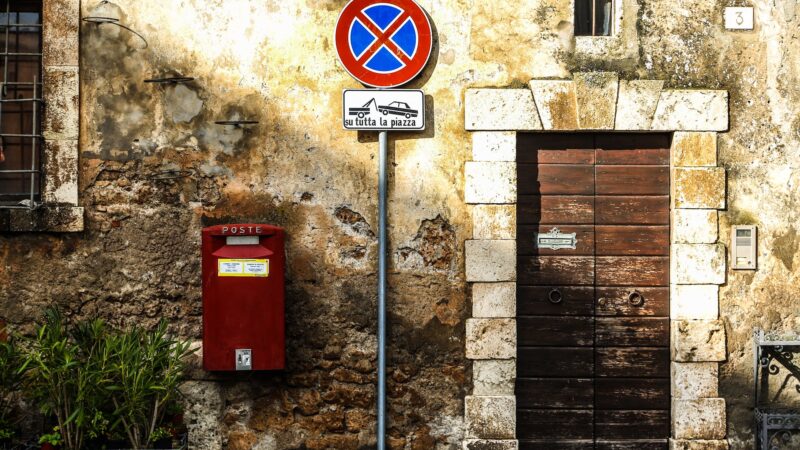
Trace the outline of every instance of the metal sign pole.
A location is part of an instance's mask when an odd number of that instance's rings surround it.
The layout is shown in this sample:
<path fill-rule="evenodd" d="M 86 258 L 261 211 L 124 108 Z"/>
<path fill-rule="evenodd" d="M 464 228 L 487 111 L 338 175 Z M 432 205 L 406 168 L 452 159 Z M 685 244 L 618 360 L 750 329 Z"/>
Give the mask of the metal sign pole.
<path fill-rule="evenodd" d="M 378 320 L 377 339 L 378 343 L 377 418 L 377 450 L 386 450 L 386 354 L 387 188 L 388 130 L 425 131 L 425 98 L 422 90 L 392 89 L 406 84 L 418 76 L 428 64 L 433 48 L 433 30 L 426 11 L 413 0 L 392 0 L 390 5 L 383 0 L 350 0 L 344 7 L 336 23 L 334 41 L 337 56 L 344 67 L 353 77 L 365 85 L 375 89 L 347 89 L 343 91 L 343 125 L 346 130 L 379 131 L 379 215 Z M 413 26 L 391 27 L 383 24 L 388 16 L 397 20 L 411 21 Z M 375 58 L 361 56 L 378 54 L 385 52 L 389 57 Z M 399 51 L 405 52 L 406 57 L 401 59 Z"/>
<path fill-rule="evenodd" d="M 388 131 L 380 131 L 379 136 L 379 256 L 378 291 L 378 385 L 377 414 L 378 418 L 377 431 L 377 450 L 385 450 L 386 410 L 386 283 L 387 223 L 387 184 L 386 173 L 388 150 Z"/>
<path fill-rule="evenodd" d="M 378 269 L 378 322 L 377 339 L 378 347 L 377 414 L 377 450 L 386 450 L 386 444 L 386 333 L 386 297 L 387 275 L 387 170 L 388 148 L 388 131 L 379 131 L 379 172 L 378 176 L 379 192 L 379 246 Z"/>

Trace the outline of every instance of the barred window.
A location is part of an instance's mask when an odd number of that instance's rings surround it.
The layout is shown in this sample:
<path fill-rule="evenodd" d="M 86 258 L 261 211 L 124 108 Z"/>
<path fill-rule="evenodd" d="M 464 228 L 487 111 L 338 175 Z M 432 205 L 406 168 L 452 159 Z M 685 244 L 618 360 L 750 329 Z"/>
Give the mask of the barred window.
<path fill-rule="evenodd" d="M 42 149 L 41 132 L 42 66 L 42 1 L 22 1 L 0 0 L 2 7 L 0 14 L 0 47 L 3 51 L 0 86 L 0 208 L 31 208 L 40 202 Z"/>
<path fill-rule="evenodd" d="M 613 0 L 575 0 L 575 36 L 611 36 L 613 32 L 612 28 Z"/>

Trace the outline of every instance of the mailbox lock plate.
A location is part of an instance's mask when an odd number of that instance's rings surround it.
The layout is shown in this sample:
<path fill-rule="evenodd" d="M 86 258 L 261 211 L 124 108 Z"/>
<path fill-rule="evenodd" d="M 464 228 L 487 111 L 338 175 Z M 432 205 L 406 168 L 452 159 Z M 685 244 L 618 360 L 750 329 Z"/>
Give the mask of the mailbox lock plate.
<path fill-rule="evenodd" d="M 252 349 L 235 349 L 236 367 L 236 371 L 248 371 L 252 370 Z"/>

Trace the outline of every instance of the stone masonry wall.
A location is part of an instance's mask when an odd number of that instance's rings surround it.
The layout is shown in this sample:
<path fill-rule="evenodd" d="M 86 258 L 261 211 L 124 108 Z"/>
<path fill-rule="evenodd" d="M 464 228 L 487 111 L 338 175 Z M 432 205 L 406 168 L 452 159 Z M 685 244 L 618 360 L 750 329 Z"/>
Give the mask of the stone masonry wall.
<path fill-rule="evenodd" d="M 285 373 L 216 379 L 197 371 L 185 389 L 193 404 L 187 413 L 199 449 L 359 449 L 374 446 L 374 319 L 376 231 L 376 136 L 341 130 L 341 89 L 359 87 L 336 63 L 331 35 L 344 0 L 143 0 L 135 2 L 82 0 L 82 15 L 114 17 L 143 35 L 147 42 L 116 26 L 81 23 L 78 204 L 85 208 L 85 231 L 76 234 L 20 233 L 0 235 L 0 318 L 25 333 L 46 305 L 59 304 L 73 317 L 102 316 L 115 323 L 154 324 L 161 316 L 170 320 L 174 333 L 200 339 L 199 232 L 204 225 L 252 220 L 285 226 L 288 233 L 288 306 L 289 368 Z M 472 386 L 472 368 L 465 353 L 465 334 L 485 324 L 467 322 L 475 303 L 491 310 L 492 293 L 468 291 L 463 258 L 466 240 L 476 236 L 464 189 L 464 163 L 471 159 L 472 138 L 465 130 L 464 99 L 467 88 L 527 88 L 531 79 L 572 79 L 573 72 L 614 71 L 621 80 L 664 80 L 665 89 L 722 89 L 730 93 L 730 131 L 719 136 L 719 163 L 728 172 L 726 209 L 719 216 L 718 238 L 727 245 L 730 224 L 753 223 L 760 226 L 759 271 L 727 273 L 721 290 L 720 322 L 727 334 L 727 362 L 720 367 L 719 395 L 727 400 L 728 434 L 732 449 L 751 449 L 751 334 L 754 326 L 787 331 L 800 329 L 797 304 L 800 244 L 796 235 L 800 204 L 798 160 L 800 149 L 800 5 L 797 0 L 754 0 L 757 28 L 752 32 L 727 32 L 722 29 L 722 7 L 749 4 L 743 0 L 623 0 L 619 37 L 602 41 L 572 38 L 572 3 L 558 0 L 493 1 L 421 0 L 435 24 L 436 44 L 430 67 L 410 87 L 426 89 L 429 112 L 428 132 L 396 135 L 391 139 L 390 202 L 390 445 L 392 449 L 457 450 L 465 437 L 464 396 L 486 386 Z M 197 78 L 189 84 L 144 84 L 146 78 L 177 74 Z M 214 120 L 258 119 L 258 126 L 239 129 L 214 125 Z M 551 124 L 565 119 L 556 113 Z"/>

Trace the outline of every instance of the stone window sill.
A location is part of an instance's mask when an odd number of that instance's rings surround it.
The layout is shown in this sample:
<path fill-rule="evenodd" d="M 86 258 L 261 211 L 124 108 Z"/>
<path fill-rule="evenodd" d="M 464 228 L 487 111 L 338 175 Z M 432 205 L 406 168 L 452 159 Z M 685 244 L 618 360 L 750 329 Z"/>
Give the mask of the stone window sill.
<path fill-rule="evenodd" d="M 0 232 L 55 232 L 59 233 L 80 232 L 84 230 L 84 208 L 71 205 L 50 205 L 46 204 L 34 210 L 22 209 L 0 210 Z"/>
<path fill-rule="evenodd" d="M 575 50 L 577 54 L 587 56 L 600 57 L 607 56 L 614 50 L 622 45 L 622 39 L 617 35 L 612 36 L 575 36 Z"/>

